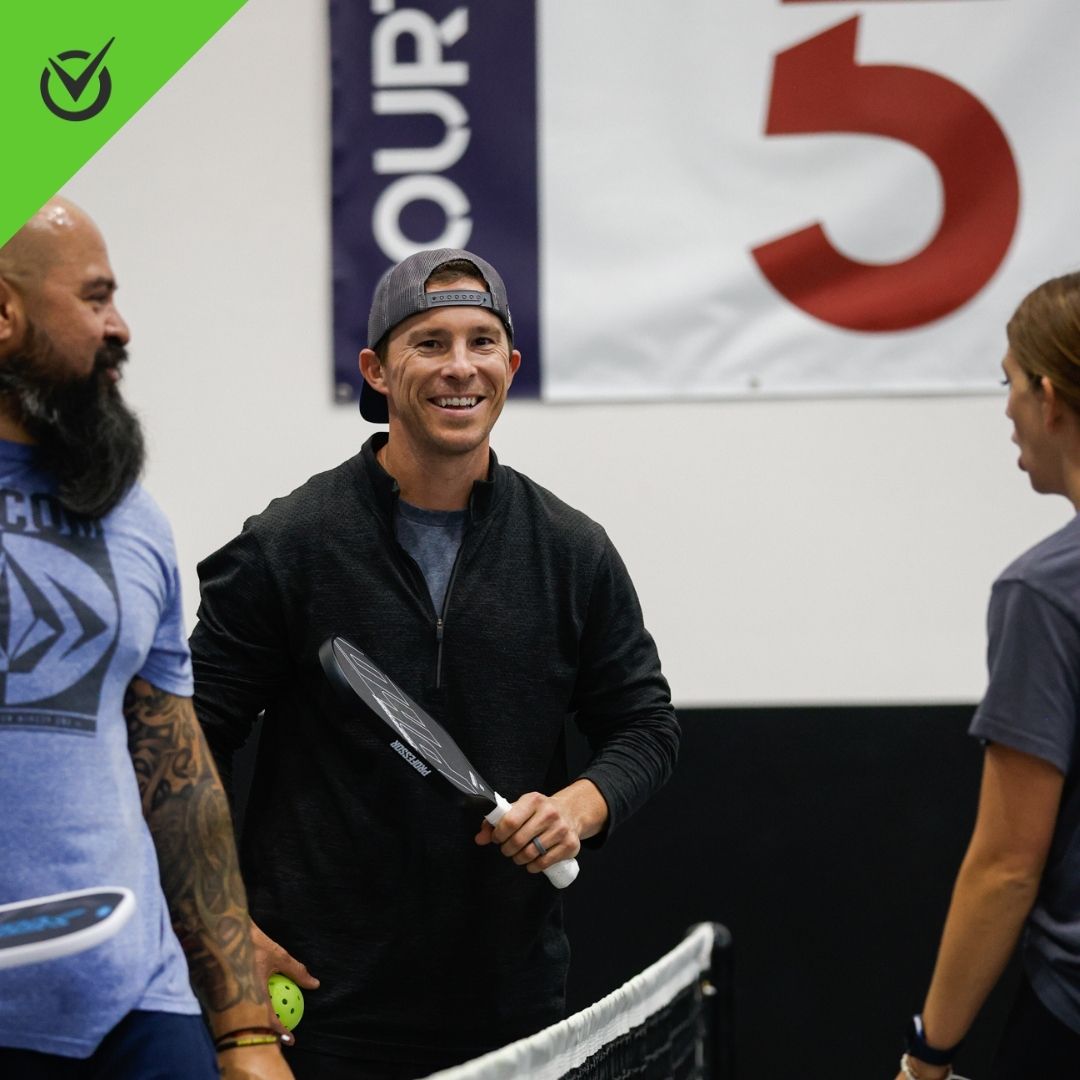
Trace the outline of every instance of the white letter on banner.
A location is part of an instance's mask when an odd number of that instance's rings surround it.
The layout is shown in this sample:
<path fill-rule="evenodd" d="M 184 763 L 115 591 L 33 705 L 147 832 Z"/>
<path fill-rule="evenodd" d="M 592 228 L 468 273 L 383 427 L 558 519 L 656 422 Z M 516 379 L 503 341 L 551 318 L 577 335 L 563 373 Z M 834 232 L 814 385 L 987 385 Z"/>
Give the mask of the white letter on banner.
<path fill-rule="evenodd" d="M 434 147 L 381 149 L 374 152 L 374 169 L 377 174 L 431 173 L 444 171 L 460 161 L 470 140 L 471 132 L 465 125 L 469 116 L 463 105 L 453 96 L 442 90 L 391 90 L 376 92 L 373 96 L 373 109 L 378 116 L 429 113 L 442 120 L 446 128 L 446 133 L 440 143 Z"/>
<path fill-rule="evenodd" d="M 442 60 L 442 47 L 456 44 L 468 30 L 468 10 L 462 7 L 454 10 L 439 24 L 429 14 L 413 9 L 396 11 L 382 19 L 375 28 L 372 40 L 373 82 L 375 86 L 459 86 L 468 83 L 468 63 L 452 62 Z M 416 48 L 416 61 L 397 61 L 397 39 L 404 34 L 412 35 Z"/>
<path fill-rule="evenodd" d="M 468 200 L 458 185 L 443 176 L 433 175 L 411 175 L 398 178 L 383 191 L 376 202 L 373 214 L 373 232 L 380 249 L 389 260 L 396 263 L 423 248 L 431 247 L 465 248 L 471 234 L 472 222 L 468 215 L 470 208 Z M 409 240 L 400 230 L 400 215 L 406 205 L 419 199 L 437 203 L 446 215 L 447 223 L 441 236 L 428 242 L 418 243 Z"/>

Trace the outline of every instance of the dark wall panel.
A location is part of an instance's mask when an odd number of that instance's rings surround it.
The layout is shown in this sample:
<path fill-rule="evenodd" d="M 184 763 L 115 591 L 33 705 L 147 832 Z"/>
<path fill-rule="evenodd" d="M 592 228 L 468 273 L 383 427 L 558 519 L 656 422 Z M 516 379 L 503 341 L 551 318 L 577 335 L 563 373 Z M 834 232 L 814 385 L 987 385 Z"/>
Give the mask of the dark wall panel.
<path fill-rule="evenodd" d="M 665 953 L 694 921 L 711 920 L 725 923 L 734 935 L 737 1075 L 742 1078 L 890 1077 L 896 1073 L 903 1028 L 925 993 L 952 885 L 974 818 L 982 755 L 979 743 L 965 733 L 973 707 L 783 708 L 680 711 L 685 741 L 673 781 L 598 852 L 584 853 L 581 876 L 566 896 L 573 953 L 570 994 L 574 1011 L 596 1000 Z M 958 1064 L 966 1075 L 984 1072 L 1015 976 L 1011 970 L 979 1020 Z"/>

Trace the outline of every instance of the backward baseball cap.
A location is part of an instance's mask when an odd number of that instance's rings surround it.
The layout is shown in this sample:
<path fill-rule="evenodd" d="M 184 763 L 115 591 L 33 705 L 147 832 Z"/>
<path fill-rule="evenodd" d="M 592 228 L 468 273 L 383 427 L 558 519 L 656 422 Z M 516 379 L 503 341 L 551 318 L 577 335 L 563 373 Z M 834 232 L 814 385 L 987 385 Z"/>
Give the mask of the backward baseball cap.
<path fill-rule="evenodd" d="M 427 310 L 453 306 L 477 306 L 487 308 L 499 317 L 506 327 L 511 343 L 513 339 L 513 327 L 505 286 L 499 273 L 484 259 L 463 249 L 438 248 L 418 251 L 387 270 L 377 284 L 369 313 L 367 347 L 374 349 L 390 330 L 408 318 Z M 444 265 L 461 259 L 474 265 L 487 286 L 487 291 L 461 290 L 443 290 L 427 293 L 425 286 L 432 274 Z M 386 423 L 388 419 L 387 398 L 364 380 L 360 391 L 359 408 L 364 418 L 374 423 Z"/>

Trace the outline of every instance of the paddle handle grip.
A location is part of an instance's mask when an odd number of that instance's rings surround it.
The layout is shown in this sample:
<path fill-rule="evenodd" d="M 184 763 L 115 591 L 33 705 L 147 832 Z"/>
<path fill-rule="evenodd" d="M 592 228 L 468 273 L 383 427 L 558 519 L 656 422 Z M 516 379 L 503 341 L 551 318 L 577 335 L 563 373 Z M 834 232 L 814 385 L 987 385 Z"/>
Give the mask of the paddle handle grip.
<path fill-rule="evenodd" d="M 542 871 L 552 884 L 559 889 L 567 888 L 577 878 L 579 871 L 579 865 L 576 859 L 570 858 L 556 863 Z M 511 804 L 497 792 L 493 794 L 497 804 L 485 817 L 489 824 L 496 825 L 510 808 Z"/>

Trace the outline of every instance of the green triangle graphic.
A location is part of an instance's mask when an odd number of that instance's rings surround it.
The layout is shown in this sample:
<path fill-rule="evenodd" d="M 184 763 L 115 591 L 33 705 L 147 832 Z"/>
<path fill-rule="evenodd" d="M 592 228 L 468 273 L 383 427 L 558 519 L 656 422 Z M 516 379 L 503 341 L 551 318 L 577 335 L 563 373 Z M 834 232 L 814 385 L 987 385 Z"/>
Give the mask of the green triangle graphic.
<path fill-rule="evenodd" d="M 0 95 L 6 127 L 6 145 L 20 152 L 8 159 L 0 208 L 0 244 L 4 243 L 67 181 L 244 5 L 244 0 L 78 0 L 25 0 L 6 4 L 3 17 L 3 59 L 0 63 Z"/>

